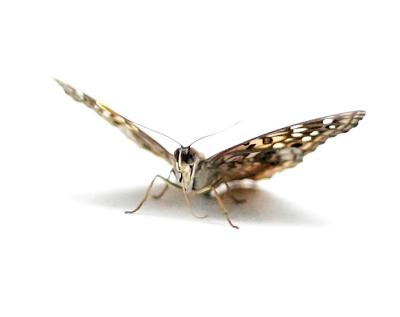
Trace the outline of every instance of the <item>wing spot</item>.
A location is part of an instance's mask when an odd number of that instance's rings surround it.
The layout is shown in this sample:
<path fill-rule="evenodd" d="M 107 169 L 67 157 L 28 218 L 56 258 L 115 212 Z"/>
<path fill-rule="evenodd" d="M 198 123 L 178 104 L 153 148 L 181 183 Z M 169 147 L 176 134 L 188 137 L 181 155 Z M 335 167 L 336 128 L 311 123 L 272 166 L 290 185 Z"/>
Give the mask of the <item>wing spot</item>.
<path fill-rule="evenodd" d="M 330 124 L 329 129 L 333 129 L 332 130 L 336 128 L 336 126 L 335 125 L 331 125 Z"/>
<path fill-rule="evenodd" d="M 112 115 L 109 111 L 103 109 L 102 116 L 106 118 L 106 119 L 110 119 Z"/>
<path fill-rule="evenodd" d="M 280 142 L 286 139 L 288 137 L 285 135 L 281 135 L 279 136 L 275 136 L 274 135 L 273 140 L 275 143 Z"/>
<path fill-rule="evenodd" d="M 75 90 L 76 99 L 79 101 L 82 101 L 84 99 L 84 95 L 85 95 L 82 91 L 78 90 Z"/>
<path fill-rule="evenodd" d="M 308 142 L 312 140 L 312 137 L 310 136 L 306 136 L 302 138 L 303 143 L 304 142 Z"/>
<path fill-rule="evenodd" d="M 319 133 L 319 131 L 313 131 L 309 134 L 312 136 L 317 136 Z"/>
<path fill-rule="evenodd" d="M 114 124 L 118 126 L 126 123 L 124 118 L 120 116 L 114 114 L 111 116 L 111 120 L 112 119 Z"/>
<path fill-rule="evenodd" d="M 263 144 L 270 144 L 272 142 L 272 138 L 270 137 L 263 137 L 262 140 Z"/>
<path fill-rule="evenodd" d="M 292 133 L 292 137 L 296 138 L 300 138 L 304 136 L 303 135 L 302 133 Z"/>
<path fill-rule="evenodd" d="M 284 148 L 285 144 L 284 146 L 284 143 L 279 142 L 273 145 L 274 150 L 275 149 L 279 149 Z"/>
<path fill-rule="evenodd" d="M 324 125 L 330 125 L 333 121 L 333 119 L 331 118 L 326 118 L 328 119 L 324 119 L 323 122 Z"/>
<path fill-rule="evenodd" d="M 292 125 L 291 129 L 294 130 L 302 127 L 304 125 L 302 124 L 298 124 L 293 126 Z"/>
<path fill-rule="evenodd" d="M 294 131 L 292 132 L 296 133 L 300 133 L 308 130 L 306 129 L 308 128 L 297 128 L 292 130 Z"/>

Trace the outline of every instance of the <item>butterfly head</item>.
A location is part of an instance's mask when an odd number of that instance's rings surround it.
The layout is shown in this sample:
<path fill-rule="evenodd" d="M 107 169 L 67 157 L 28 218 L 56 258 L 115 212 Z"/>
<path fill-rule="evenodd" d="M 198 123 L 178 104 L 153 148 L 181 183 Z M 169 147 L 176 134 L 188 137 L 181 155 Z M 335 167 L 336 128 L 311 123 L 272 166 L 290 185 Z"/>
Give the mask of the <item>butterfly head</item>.
<path fill-rule="evenodd" d="M 174 153 L 175 162 L 174 169 L 174 173 L 178 182 L 183 188 L 186 192 L 190 192 L 192 190 L 194 177 L 196 170 L 196 168 L 199 162 L 203 157 L 199 152 L 189 146 L 187 147 L 182 147 L 177 149 Z"/>

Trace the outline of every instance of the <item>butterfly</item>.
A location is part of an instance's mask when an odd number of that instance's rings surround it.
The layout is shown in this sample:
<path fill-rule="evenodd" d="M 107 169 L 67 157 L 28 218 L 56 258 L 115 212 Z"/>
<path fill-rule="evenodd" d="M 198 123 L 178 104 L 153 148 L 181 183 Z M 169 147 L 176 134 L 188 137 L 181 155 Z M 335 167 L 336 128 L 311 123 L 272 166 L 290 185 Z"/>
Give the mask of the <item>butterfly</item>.
<path fill-rule="evenodd" d="M 233 181 L 248 179 L 257 180 L 272 177 L 275 173 L 295 166 L 301 162 L 304 156 L 312 152 L 329 138 L 348 131 L 357 126 L 359 121 L 365 116 L 365 111 L 352 111 L 319 118 L 288 126 L 253 138 L 231 147 L 207 158 L 191 146 L 183 146 L 178 142 L 164 134 L 160 133 L 178 143 L 180 147 L 171 153 L 141 129 L 146 127 L 125 118 L 97 100 L 65 83 L 57 79 L 57 83 L 64 89 L 65 93 L 78 102 L 82 103 L 113 125 L 118 128 L 129 138 L 135 142 L 141 147 L 166 160 L 172 167 L 168 177 L 156 175 L 148 187 L 142 200 L 136 208 L 126 213 L 133 213 L 140 209 L 147 199 L 156 180 L 160 179 L 166 183 L 161 193 L 152 197 L 161 198 L 169 187 L 181 189 L 189 205 L 188 193 L 205 194 L 212 194 L 223 212 L 226 219 L 233 228 L 239 228 L 231 222 L 229 214 L 217 190 L 220 185 L 225 185 L 230 194 L 229 184 Z M 242 202 L 233 196 L 231 197 L 238 203 Z M 175 181 L 171 180 L 171 175 L 175 175 Z M 159 132 L 147 127 L 150 131 Z"/>

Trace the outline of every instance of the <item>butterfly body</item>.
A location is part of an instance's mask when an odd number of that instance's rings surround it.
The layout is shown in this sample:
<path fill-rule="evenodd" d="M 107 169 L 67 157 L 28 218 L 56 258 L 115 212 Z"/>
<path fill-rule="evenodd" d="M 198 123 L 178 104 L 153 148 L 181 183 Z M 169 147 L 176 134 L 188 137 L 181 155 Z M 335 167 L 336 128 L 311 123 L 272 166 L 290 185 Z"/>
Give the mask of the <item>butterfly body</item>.
<path fill-rule="evenodd" d="M 196 150 L 190 146 L 186 147 L 177 148 L 174 153 L 175 163 L 173 166 L 173 172 L 175 176 L 178 183 L 180 183 L 183 189 L 186 193 L 190 193 L 193 190 L 197 190 L 196 184 L 196 180 L 198 180 L 198 168 L 199 164 L 205 157 Z"/>
<path fill-rule="evenodd" d="M 365 116 L 365 111 L 354 111 L 336 114 L 307 121 L 266 133 L 231 147 L 207 158 L 191 146 L 181 146 L 172 154 L 140 128 L 144 126 L 127 119 L 93 98 L 63 82 L 56 80 L 68 95 L 75 100 L 84 104 L 110 123 L 120 129 L 123 133 L 140 146 L 167 161 L 172 167 L 170 174 L 174 174 L 176 182 L 158 175 L 154 178 L 146 192 L 144 198 L 136 209 L 130 212 L 136 212 L 147 199 L 154 183 L 157 178 L 166 181 L 166 186 L 156 198 L 160 198 L 170 186 L 181 189 L 189 204 L 188 194 L 192 192 L 199 194 L 212 192 L 230 225 L 237 228 L 231 221 L 228 213 L 216 189 L 224 183 L 229 191 L 229 182 L 246 179 L 257 180 L 272 177 L 275 173 L 295 166 L 303 160 L 304 156 L 312 152 L 329 138 L 348 131 L 357 126 L 358 122 Z"/>

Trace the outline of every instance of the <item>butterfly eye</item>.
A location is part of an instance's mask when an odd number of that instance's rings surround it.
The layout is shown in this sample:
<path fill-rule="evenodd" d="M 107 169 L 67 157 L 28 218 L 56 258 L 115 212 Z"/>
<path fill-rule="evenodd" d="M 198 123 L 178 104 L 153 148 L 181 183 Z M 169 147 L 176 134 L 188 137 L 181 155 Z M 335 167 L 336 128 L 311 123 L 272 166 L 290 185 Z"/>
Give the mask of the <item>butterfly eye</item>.
<path fill-rule="evenodd" d="M 190 164 L 192 164 L 194 162 L 194 158 L 192 153 L 189 153 L 186 158 L 186 161 Z"/>

